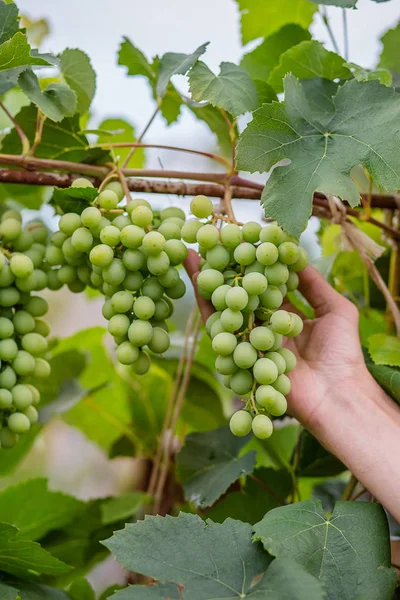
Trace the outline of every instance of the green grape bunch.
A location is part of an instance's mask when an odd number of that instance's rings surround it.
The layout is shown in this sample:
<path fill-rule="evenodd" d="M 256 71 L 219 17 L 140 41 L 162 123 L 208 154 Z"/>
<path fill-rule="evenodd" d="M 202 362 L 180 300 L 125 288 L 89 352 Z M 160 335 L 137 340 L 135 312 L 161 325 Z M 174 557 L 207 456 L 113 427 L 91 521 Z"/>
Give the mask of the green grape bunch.
<path fill-rule="evenodd" d="M 171 345 L 166 321 L 173 313 L 173 301 L 184 296 L 186 288 L 177 268 L 187 257 L 188 249 L 181 239 L 181 231 L 185 223 L 186 215 L 180 208 L 170 207 L 154 212 L 149 203 L 142 199 L 131 200 L 124 208 L 117 208 L 125 193 L 119 181 L 112 181 L 103 187 L 91 205 L 84 209 L 81 214 L 67 213 L 60 218 L 59 229 L 52 237 L 51 243 L 46 252 L 46 259 L 56 266 L 52 290 L 66 284 L 72 292 L 80 292 L 87 286 L 100 290 L 106 298 L 101 312 L 108 321 L 108 330 L 117 344 L 116 356 L 119 362 L 131 368 L 135 374 L 143 375 L 149 370 L 151 361 L 149 352 L 163 355 Z M 74 181 L 74 186 L 85 187 L 92 183 L 82 178 Z"/>
<path fill-rule="evenodd" d="M 50 371 L 50 364 L 44 358 L 48 345 L 49 326 L 41 319 L 49 309 L 46 300 L 31 293 L 48 287 L 48 266 L 45 262 L 46 245 L 49 232 L 41 221 L 33 221 L 23 228 L 20 213 L 14 210 L 8 210 L 2 214 L 0 225 L 0 419 L 0 446 L 5 449 L 14 447 L 21 435 L 28 432 L 38 420 L 37 406 L 40 400 L 40 392 L 30 381 L 48 378 Z"/>
<path fill-rule="evenodd" d="M 284 414 L 287 408 L 286 396 L 290 391 L 291 384 L 287 374 L 296 367 L 296 356 L 287 348 L 282 347 L 284 336 L 294 337 L 302 331 L 303 323 L 299 315 L 280 309 L 287 292 L 297 289 L 299 281 L 297 273 L 308 264 L 307 253 L 275 223 L 264 227 L 253 221 L 240 226 L 235 223 L 224 223 L 220 229 L 215 224 L 218 220 L 218 214 L 210 221 L 213 210 L 212 202 L 204 195 L 192 199 L 191 210 L 195 216 L 209 221 L 188 221 L 182 229 L 182 238 L 189 242 L 197 241 L 202 259 L 201 270 L 197 279 L 199 294 L 204 298 L 210 300 L 216 311 L 207 319 L 206 328 L 212 339 L 212 347 L 217 355 L 215 366 L 225 385 L 244 400 L 245 407 L 234 414 L 230 421 L 230 430 L 237 436 L 244 436 L 252 432 L 260 439 L 267 439 L 273 432 L 272 417 L 278 417 Z"/>

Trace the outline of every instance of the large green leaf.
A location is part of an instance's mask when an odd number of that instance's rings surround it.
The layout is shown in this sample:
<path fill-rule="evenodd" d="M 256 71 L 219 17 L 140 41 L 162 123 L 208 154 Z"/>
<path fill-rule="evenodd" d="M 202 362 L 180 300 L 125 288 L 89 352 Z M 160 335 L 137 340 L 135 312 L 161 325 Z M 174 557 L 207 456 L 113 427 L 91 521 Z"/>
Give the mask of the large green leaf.
<path fill-rule="evenodd" d="M 136 512 L 142 507 L 150 502 L 151 498 L 146 494 L 139 492 L 133 492 L 111 498 L 102 503 L 101 508 L 102 524 L 107 525 L 119 521 L 131 519 Z"/>
<path fill-rule="evenodd" d="M 382 84 L 388 86 L 392 85 L 392 76 L 389 70 L 383 68 L 379 68 L 370 70 L 351 62 L 343 64 L 350 70 L 354 77 L 359 81 L 363 81 L 378 80 Z"/>
<path fill-rule="evenodd" d="M 310 32 L 295 24 L 287 24 L 278 31 L 269 36 L 258 46 L 253 50 L 245 54 L 242 59 L 240 65 L 254 78 L 267 81 L 271 72 L 278 64 L 281 55 L 291 47 L 311 38 Z"/>
<path fill-rule="evenodd" d="M 368 341 L 368 350 L 373 362 L 377 365 L 386 365 L 400 367 L 400 340 L 396 337 L 379 333 L 370 337 Z"/>
<path fill-rule="evenodd" d="M 137 141 L 134 128 L 128 121 L 117 118 L 111 118 L 103 120 L 98 127 L 104 132 L 99 135 L 97 142 L 102 143 L 110 142 L 111 143 L 132 143 Z M 136 148 L 132 157 L 128 162 L 127 167 L 134 168 L 143 168 L 145 161 L 144 148 Z M 114 151 L 120 158 L 121 164 L 127 156 L 131 149 L 128 147 L 126 148 L 118 148 Z"/>
<path fill-rule="evenodd" d="M 367 351 L 365 351 L 364 356 L 367 368 L 373 377 L 390 396 L 400 404 L 400 368 L 383 365 L 375 365 L 371 359 Z"/>
<path fill-rule="evenodd" d="M 224 62 L 220 64 L 220 74 L 216 76 L 208 67 L 205 63 L 198 61 L 189 74 L 189 81 L 190 89 L 193 99 L 199 102 L 204 101 L 210 102 L 213 106 L 217 106 L 226 110 L 234 116 L 236 116 L 255 109 L 258 105 L 258 99 L 256 87 L 245 69 L 232 63 Z"/>
<path fill-rule="evenodd" d="M 14 2 L 7 4 L 2 0 L 0 4 L 0 45 L 17 33 L 19 28 L 19 23 L 18 8 Z"/>
<path fill-rule="evenodd" d="M 72 583 L 72 584 L 68 589 L 68 596 L 73 600 L 96 600 L 96 596 L 94 591 L 87 579 L 82 577 Z"/>
<path fill-rule="evenodd" d="M 13 69 L 20 67 L 25 67 L 33 65 L 38 66 L 51 66 L 51 63 L 37 55 L 31 55 L 31 48 L 26 37 L 22 32 L 18 31 L 12 38 L 4 42 L 0 46 L 0 72 Z"/>
<path fill-rule="evenodd" d="M 331 516 L 327 517 L 323 511 L 321 501 L 314 499 L 273 509 L 254 527 L 255 541 L 261 541 L 268 552 L 279 558 L 292 558 L 305 567 L 309 573 L 319 578 L 323 584 L 328 599 L 359 600 L 391 600 L 396 581 L 395 571 L 390 568 L 390 549 L 387 520 L 382 508 L 379 504 L 358 502 L 337 502 Z"/>
<path fill-rule="evenodd" d="M 36 583 L 27 583 L 19 582 L 16 584 L 10 585 L 0 584 L 0 588 L 1 600 L 71 600 L 69 595 L 65 592 L 59 589 L 45 585 Z"/>
<path fill-rule="evenodd" d="M 77 109 L 77 97 L 75 93 L 68 85 L 57 83 L 52 83 L 42 92 L 38 78 L 32 70 L 27 69 L 21 73 L 18 80 L 19 86 L 31 102 L 36 104 L 44 115 L 54 121 L 58 122 L 66 117 L 70 117 L 74 115 Z"/>
<path fill-rule="evenodd" d="M 60 56 L 60 66 L 61 72 L 66 82 L 75 93 L 77 98 L 77 110 L 81 115 L 88 111 L 96 90 L 96 73 L 91 65 L 89 57 L 81 50 L 67 48 Z"/>
<path fill-rule="evenodd" d="M 204 522 L 196 515 L 181 513 L 178 517 L 146 517 L 144 521 L 127 526 L 104 543 L 125 567 L 167 583 L 150 588 L 132 586 L 113 595 L 114 600 L 127 600 L 132 598 L 198 600 L 246 598 L 268 598 L 276 600 L 286 597 L 296 600 L 322 600 L 322 590 L 317 581 L 291 563 L 275 561 L 267 571 L 271 559 L 258 545 L 250 543 L 250 525 L 229 518 L 222 524 L 216 524 L 211 521 Z"/>
<path fill-rule="evenodd" d="M 51 204 L 61 209 L 62 213 L 73 212 L 79 214 L 93 202 L 99 193 L 96 189 L 89 187 L 84 188 L 80 187 L 59 188 L 55 187 L 53 190 L 53 194 L 51 200 Z"/>
<path fill-rule="evenodd" d="M 155 81 L 156 75 L 144 54 L 137 48 L 133 44 L 126 36 L 121 45 L 118 54 L 118 64 L 127 67 L 128 71 L 127 74 L 131 76 L 139 75 L 144 76 L 150 80 Z"/>
<path fill-rule="evenodd" d="M 400 23 L 394 28 L 389 30 L 382 36 L 381 41 L 383 45 L 383 49 L 380 57 L 379 64 L 380 67 L 386 68 L 395 73 L 400 73 L 400 55 L 398 50 L 400 42 Z"/>
<path fill-rule="evenodd" d="M 223 115 L 220 109 L 211 105 L 200 106 L 200 107 L 189 105 L 187 106 L 196 117 L 198 119 L 205 122 L 213 133 L 216 135 L 221 153 L 227 156 L 231 156 L 232 152 L 232 144 L 226 119 Z M 225 115 L 230 119 L 229 115 Z"/>
<path fill-rule="evenodd" d="M 84 507 L 83 503 L 71 496 L 58 492 L 49 491 L 46 479 L 32 479 L 7 488 L 0 492 L 0 514 L 3 521 L 14 524 L 18 529 L 18 537 L 34 540 L 38 540 L 50 530 L 60 528 L 72 520 Z"/>
<path fill-rule="evenodd" d="M 0 523 L 0 570 L 15 576 L 27 579 L 31 579 L 34 574 L 59 575 L 66 573 L 71 570 L 71 567 L 54 557 L 37 543 L 29 540 L 24 539 L 18 536 L 18 529 L 12 525 L 5 523 Z"/>
<path fill-rule="evenodd" d="M 358 0 L 310 0 L 312 3 L 316 4 L 327 5 L 331 5 L 343 8 L 355 8 Z"/>
<path fill-rule="evenodd" d="M 192 54 L 173 53 L 171 52 L 165 54 L 160 58 L 158 66 L 158 77 L 156 87 L 157 96 L 164 97 L 169 82 L 173 74 L 181 74 L 186 75 L 189 70 L 193 67 L 199 58 L 206 50 L 208 43 L 200 45 Z"/>
<path fill-rule="evenodd" d="M 317 77 L 329 80 L 340 79 L 348 79 L 352 77 L 352 73 L 344 64 L 344 59 L 337 54 L 333 52 L 326 50 L 320 42 L 313 40 L 306 40 L 290 48 L 281 55 L 279 62 L 272 71 L 267 82 L 278 92 L 283 92 L 283 78 L 287 73 L 291 73 L 300 80 L 311 79 Z"/>
<path fill-rule="evenodd" d="M 300 476 L 307 477 L 332 476 L 341 473 L 348 469 L 337 458 L 325 449 L 311 433 L 304 429 L 301 431 L 299 453 L 297 467 L 297 471 Z"/>
<path fill-rule="evenodd" d="M 177 465 L 179 477 L 183 485 L 186 499 L 203 508 L 210 506 L 240 477 L 253 471 L 256 461 L 255 452 L 251 451 L 239 457 L 239 453 L 249 438 L 238 438 L 233 436 L 227 427 L 203 433 L 193 433 L 187 436 L 185 444 L 177 457 Z"/>
<path fill-rule="evenodd" d="M 315 12 L 318 8 L 306 0 L 278 0 L 280 2 L 260 0 L 236 0 L 238 4 L 241 15 L 241 24 L 242 42 L 245 44 L 251 40 L 256 38 L 268 36 L 277 31 L 287 24 L 297 24 L 306 30 L 311 23 Z"/>
<path fill-rule="evenodd" d="M 291 470 L 291 459 L 298 439 L 300 426 L 296 424 L 288 424 L 275 430 L 273 436 L 265 440 L 260 440 L 254 436 L 243 450 L 245 452 L 253 448 L 257 453 L 257 467 L 271 468 L 275 470 L 280 470 L 282 469 Z"/>
<path fill-rule="evenodd" d="M 388 190 L 400 189 L 400 154 L 393 150 L 392 124 L 400 118 L 400 96 L 392 89 L 381 85 L 376 81 L 362 82 L 352 80 L 344 84 L 333 98 L 327 100 L 323 96 L 315 97 L 312 85 L 304 86 L 292 75 L 286 75 L 285 80 L 285 102 L 264 105 L 253 113 L 253 120 L 244 131 L 238 146 L 238 168 L 253 172 L 266 172 L 284 158 L 291 160 L 290 165 L 275 168 L 262 193 L 262 202 L 267 216 L 274 218 L 290 233 L 297 236 L 303 231 L 311 214 L 313 193 L 317 191 L 338 196 L 355 206 L 359 203 L 360 193 L 349 175 L 353 166 L 361 164 L 366 167 L 376 183 Z"/>

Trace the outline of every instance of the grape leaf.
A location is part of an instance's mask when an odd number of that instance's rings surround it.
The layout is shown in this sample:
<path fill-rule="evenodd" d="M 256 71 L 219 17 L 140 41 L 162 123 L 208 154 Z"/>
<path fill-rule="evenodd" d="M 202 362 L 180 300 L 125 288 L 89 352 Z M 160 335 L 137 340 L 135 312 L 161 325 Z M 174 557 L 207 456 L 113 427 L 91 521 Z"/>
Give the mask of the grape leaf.
<path fill-rule="evenodd" d="M 358 0 L 310 0 L 313 4 L 330 5 L 335 6 L 343 8 L 355 8 Z"/>
<path fill-rule="evenodd" d="M 96 73 L 91 65 L 89 57 L 81 50 L 67 48 L 60 56 L 60 66 L 61 72 L 66 82 L 75 93 L 77 98 L 77 110 L 81 115 L 88 111 L 96 90 Z"/>
<path fill-rule="evenodd" d="M 19 31 L 13 35 L 13 37 L 0 45 L 0 72 L 19 67 L 26 67 L 30 65 L 45 66 L 50 66 L 51 63 L 39 56 L 31 56 L 31 48 L 27 41 L 26 35 Z"/>
<path fill-rule="evenodd" d="M 137 48 L 133 44 L 126 36 L 121 45 L 118 54 L 118 65 L 126 66 L 128 69 L 128 75 L 132 76 L 141 75 L 152 81 L 156 80 L 156 75 L 144 54 Z"/>
<path fill-rule="evenodd" d="M 144 493 L 137 492 L 133 492 L 114 497 L 107 500 L 101 505 L 101 515 L 102 523 L 106 525 L 120 521 L 130 519 L 143 505 L 147 504 L 151 501 L 151 497 Z"/>
<path fill-rule="evenodd" d="M 68 86 L 64 84 L 54 83 L 50 84 L 44 91 L 41 90 L 38 78 L 32 70 L 27 69 L 21 73 L 18 79 L 19 86 L 26 96 L 39 107 L 43 114 L 52 120 L 57 122 L 61 121 L 64 117 L 70 117 L 74 115 L 77 109 L 77 98 L 75 92 Z"/>
<path fill-rule="evenodd" d="M 7 4 L 1 0 L 0 7 L 0 45 L 17 33 L 19 28 L 19 23 L 18 8 L 14 2 Z"/>
<path fill-rule="evenodd" d="M 293 561 L 272 561 L 267 553 L 263 553 L 259 545 L 250 543 L 250 525 L 229 518 L 222 524 L 216 524 L 209 520 L 204 522 L 196 515 L 180 513 L 178 517 L 146 517 L 144 521 L 126 525 L 125 529 L 114 534 L 105 544 L 125 567 L 164 582 L 152 587 L 134 586 L 118 592 L 111 598 L 116 600 L 145 599 L 208 600 L 220 598 L 268 598 L 272 600 L 281 600 L 285 597 L 295 600 L 323 600 L 322 588 L 317 580 L 309 575 Z"/>
<path fill-rule="evenodd" d="M 19 592 L 16 588 L 10 586 L 2 583 L 0 583 L 0 597 L 4 600 L 18 600 Z"/>
<path fill-rule="evenodd" d="M 359 81 L 363 81 L 378 80 L 382 84 L 388 86 L 392 85 L 392 77 L 391 73 L 387 69 L 379 68 L 371 70 L 366 69 L 354 63 L 344 63 L 347 68 L 351 71 L 355 78 Z"/>
<path fill-rule="evenodd" d="M 392 596 L 396 581 L 395 571 L 390 568 L 390 548 L 387 519 L 381 505 L 361 502 L 337 502 L 331 516 L 325 516 L 320 499 L 313 499 L 271 510 L 254 528 L 254 541 L 261 541 L 268 552 L 278 558 L 292 558 L 305 567 L 309 573 L 319 578 L 325 587 L 326 597 L 330 600 L 341 598 L 345 600 L 353 600 L 357 598 L 390 600 Z"/>
<path fill-rule="evenodd" d="M 216 135 L 221 153 L 227 156 L 230 156 L 232 152 L 232 145 L 226 120 L 223 115 L 220 109 L 210 105 L 206 105 L 201 107 L 197 107 L 190 105 L 187 106 L 195 116 L 198 119 L 205 122 L 213 133 Z M 226 116 L 230 119 L 229 115 Z"/>
<path fill-rule="evenodd" d="M 287 24 L 278 31 L 265 38 L 263 42 L 253 50 L 245 54 L 242 59 L 240 65 L 254 78 L 267 81 L 272 70 L 279 62 L 280 56 L 287 50 L 305 40 L 310 40 L 311 36 L 309 32 L 298 25 L 294 24 Z"/>
<path fill-rule="evenodd" d="M 277 31 L 287 24 L 296 24 L 305 29 L 311 24 L 314 14 L 318 8 L 306 0 L 280 0 L 279 2 L 260 0 L 236 0 L 240 9 L 242 42 L 245 44 L 251 40 L 261 37 L 266 37 Z"/>
<path fill-rule="evenodd" d="M 82 578 L 78 579 L 72 583 L 68 590 L 68 596 L 73 600 L 96 600 L 96 596 L 93 589 L 89 583 L 86 578 L 82 577 Z"/>
<path fill-rule="evenodd" d="M 287 469 L 291 470 L 291 458 L 298 439 L 300 425 L 296 424 L 289 424 L 275 430 L 273 436 L 265 440 L 260 440 L 256 437 L 252 437 L 244 450 L 256 450 L 257 454 L 257 467 L 271 468 L 275 470 Z"/>
<path fill-rule="evenodd" d="M 104 132 L 99 135 L 97 142 L 102 143 L 108 142 L 115 143 L 132 143 L 137 141 L 134 128 L 130 123 L 125 120 L 117 118 L 109 118 L 101 122 L 99 128 L 104 131 Z M 127 166 L 131 168 L 143 168 L 145 161 L 145 154 L 143 148 L 136 148 L 134 153 Z M 128 148 L 116 148 L 115 152 L 120 158 L 121 164 L 130 152 L 131 148 L 127 147 Z"/>
<path fill-rule="evenodd" d="M 63 213 L 72 212 L 79 214 L 94 201 L 98 194 L 97 189 L 88 187 L 84 188 L 77 187 L 61 188 L 54 187 L 51 200 L 51 204 L 61 209 Z"/>
<path fill-rule="evenodd" d="M 247 72 L 242 68 L 232 63 L 224 62 L 220 64 L 220 73 L 217 77 L 204 62 L 198 61 L 189 74 L 189 86 L 193 99 L 197 101 L 208 101 L 214 106 L 218 106 L 230 112 L 234 117 L 254 109 L 258 104 L 258 100 L 257 91 L 253 82 Z"/>
<path fill-rule="evenodd" d="M 378 66 L 389 69 L 391 72 L 400 73 L 400 56 L 398 50 L 400 42 L 400 22 L 396 27 L 388 30 L 381 38 L 381 40 L 383 47 Z"/>
<path fill-rule="evenodd" d="M 312 497 L 321 499 L 322 504 L 325 512 L 332 512 L 334 508 L 335 503 L 342 498 L 344 492 L 346 487 L 346 482 L 340 479 L 336 478 L 331 480 L 327 479 L 321 483 L 314 485 L 312 489 Z"/>
<path fill-rule="evenodd" d="M 325 449 L 311 433 L 303 429 L 300 436 L 299 457 L 298 456 L 297 472 L 300 476 L 307 477 L 323 477 L 336 475 L 348 469 L 333 455 Z"/>
<path fill-rule="evenodd" d="M 400 368 L 383 365 L 376 365 L 372 360 L 367 350 L 363 349 L 365 363 L 370 373 L 381 387 L 396 401 L 400 404 Z"/>
<path fill-rule="evenodd" d="M 19 530 L 17 536 L 25 539 L 38 540 L 49 531 L 63 526 L 72 520 L 82 509 L 83 503 L 71 496 L 58 492 L 49 491 L 46 479 L 31 479 L 6 488 L 0 492 L 0 513 L 3 520 L 16 526 Z M 29 511 L 25 510 L 29 504 Z"/>
<path fill-rule="evenodd" d="M 379 333 L 370 337 L 368 341 L 368 350 L 373 362 L 377 365 L 386 365 L 400 367 L 400 340 L 396 337 Z"/>
<path fill-rule="evenodd" d="M 186 438 L 185 444 L 177 456 L 177 466 L 179 478 L 183 485 L 185 498 L 202 508 L 210 506 L 240 477 L 251 473 L 255 466 L 255 452 L 251 451 L 242 456 L 237 456 L 249 438 L 237 438 L 233 436 L 228 428 L 220 428 L 213 431 L 189 434 Z"/>
<path fill-rule="evenodd" d="M 400 188 L 400 155 L 393 150 L 392 124 L 400 118 L 400 97 L 393 89 L 382 86 L 376 81 L 360 82 L 353 80 L 345 83 L 330 101 L 319 100 L 319 110 L 315 111 L 316 99 L 312 91 L 312 86 L 303 86 L 293 75 L 286 75 L 285 80 L 285 102 L 264 105 L 253 113 L 253 120 L 244 131 L 239 141 L 237 162 L 238 168 L 252 172 L 266 172 L 284 158 L 292 160 L 290 165 L 275 168 L 262 193 L 262 202 L 266 215 L 275 219 L 290 233 L 298 237 L 305 227 L 311 213 L 313 193 L 317 191 L 338 196 L 347 201 L 353 206 L 358 205 L 360 196 L 358 189 L 350 177 L 350 171 L 354 165 L 361 164 L 366 167 L 376 183 L 387 190 L 396 190 Z"/>
<path fill-rule="evenodd" d="M 18 591 L 13 588 L 8 588 L 16 591 L 18 595 L 13 597 L 13 600 L 71 600 L 69 595 L 65 592 L 59 589 L 45 585 L 36 583 L 29 583 L 17 582 Z M 8 597 L 4 598 L 1 596 L 2 600 L 8 600 Z"/>
<path fill-rule="evenodd" d="M 66 573 L 70 571 L 71 567 L 54 557 L 37 543 L 26 539 L 21 539 L 18 535 L 18 529 L 12 525 L 5 523 L 0 523 L 0 570 L 15 576 L 28 579 L 32 577 L 32 571 L 39 574 L 58 575 Z"/>
<path fill-rule="evenodd" d="M 313 40 L 306 40 L 290 48 L 281 55 L 279 62 L 269 75 L 268 82 L 277 92 L 283 92 L 283 78 L 287 73 L 291 73 L 301 80 L 308 79 L 312 79 L 316 77 L 329 80 L 340 79 L 348 79 L 352 76 L 351 72 L 344 64 L 344 59 L 337 54 L 333 52 L 326 50 L 320 42 Z"/>
<path fill-rule="evenodd" d="M 173 53 L 171 52 L 165 54 L 160 58 L 158 66 L 158 78 L 156 86 L 156 91 L 158 97 L 164 97 L 169 82 L 173 74 L 181 74 L 186 75 L 189 70 L 195 65 L 198 59 L 206 50 L 208 43 L 200 45 L 192 54 Z"/>

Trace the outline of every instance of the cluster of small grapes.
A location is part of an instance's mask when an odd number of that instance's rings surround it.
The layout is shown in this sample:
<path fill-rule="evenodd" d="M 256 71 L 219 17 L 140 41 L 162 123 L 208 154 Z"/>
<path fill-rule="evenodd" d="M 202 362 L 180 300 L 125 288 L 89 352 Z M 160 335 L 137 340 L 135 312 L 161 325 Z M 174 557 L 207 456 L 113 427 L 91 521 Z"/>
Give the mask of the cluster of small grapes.
<path fill-rule="evenodd" d="M 120 363 L 130 365 L 136 374 L 145 374 L 150 366 L 150 356 L 144 347 L 157 354 L 162 354 L 169 348 L 170 342 L 166 321 L 173 313 L 172 301 L 185 295 L 186 287 L 176 267 L 184 261 L 188 251 L 181 239 L 181 231 L 185 222 L 185 213 L 179 208 L 171 207 L 155 212 L 146 200 L 139 199 L 130 201 L 125 208 L 117 208 L 124 195 L 122 185 L 115 180 L 104 186 L 91 206 L 85 208 L 81 214 L 71 213 L 64 214 L 59 221 L 59 230 L 52 236 L 52 245 L 47 249 L 46 258 L 51 264 L 60 266 L 56 271 L 59 285 L 67 284 L 72 291 L 79 292 L 87 285 L 102 291 L 106 298 L 102 311 L 105 318 L 109 321 L 108 328 L 118 347 L 116 353 Z M 74 187 L 85 187 L 93 185 L 83 178 L 74 181 Z"/>
<path fill-rule="evenodd" d="M 49 328 L 46 322 L 40 319 L 48 310 L 47 302 L 39 296 L 31 295 L 32 291 L 45 289 L 48 283 L 48 275 L 44 261 L 48 232 L 46 227 L 40 222 L 32 222 L 23 228 L 21 224 L 21 216 L 18 211 L 10 210 L 3 213 L 0 224 L 0 393 L 0 447 L 11 448 L 17 443 L 19 435 L 27 432 L 38 419 L 38 413 L 35 407 L 40 401 L 39 391 L 29 382 L 31 378 L 40 379 L 48 377 L 50 373 L 50 365 L 43 357 L 47 349 L 47 339 Z"/>
<path fill-rule="evenodd" d="M 208 319 L 206 327 L 212 339 L 212 346 L 217 355 L 216 369 L 223 377 L 224 384 L 234 392 L 246 400 L 246 406 L 231 417 L 230 429 L 236 436 L 246 436 L 252 429 L 257 438 L 266 439 L 272 434 L 273 426 L 270 416 L 282 416 L 287 408 L 286 396 L 290 390 L 290 381 L 286 374 L 295 367 L 296 357 L 291 351 L 282 347 L 283 336 L 294 337 L 302 331 L 303 325 L 302 319 L 296 314 L 279 309 L 287 292 L 295 290 L 300 282 L 297 273 L 308 264 L 307 253 L 275 223 L 264 227 L 255 222 L 249 222 L 241 227 L 233 223 L 228 223 L 219 228 L 215 224 L 217 217 L 205 225 L 195 221 L 191 225 L 203 262 L 197 281 L 200 295 L 211 301 L 216 310 Z M 191 208 L 194 215 L 201 218 L 210 216 L 213 210 L 211 201 L 205 197 L 199 197 L 192 202 Z"/>

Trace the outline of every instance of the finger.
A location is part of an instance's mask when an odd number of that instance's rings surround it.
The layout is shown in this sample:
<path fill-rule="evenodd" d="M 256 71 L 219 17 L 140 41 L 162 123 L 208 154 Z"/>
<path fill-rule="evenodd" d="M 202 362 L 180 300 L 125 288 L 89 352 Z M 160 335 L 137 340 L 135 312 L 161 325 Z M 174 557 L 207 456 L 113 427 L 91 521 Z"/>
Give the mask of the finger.
<path fill-rule="evenodd" d="M 200 311 L 202 318 L 204 323 L 206 323 L 208 319 L 215 311 L 215 309 L 211 302 L 205 299 L 200 295 L 198 290 L 197 279 L 199 272 L 193 274 L 192 281 L 195 295 Z"/>
<path fill-rule="evenodd" d="M 200 271 L 200 266 L 201 258 L 195 250 L 189 248 L 187 257 L 183 264 L 186 271 L 190 279 L 192 280 L 194 274 Z"/>
<path fill-rule="evenodd" d="M 298 273 L 300 282 L 298 289 L 314 309 L 317 317 L 332 312 L 340 312 L 343 305 L 343 297 L 337 292 L 336 292 L 319 271 L 309 264 L 306 268 Z"/>

